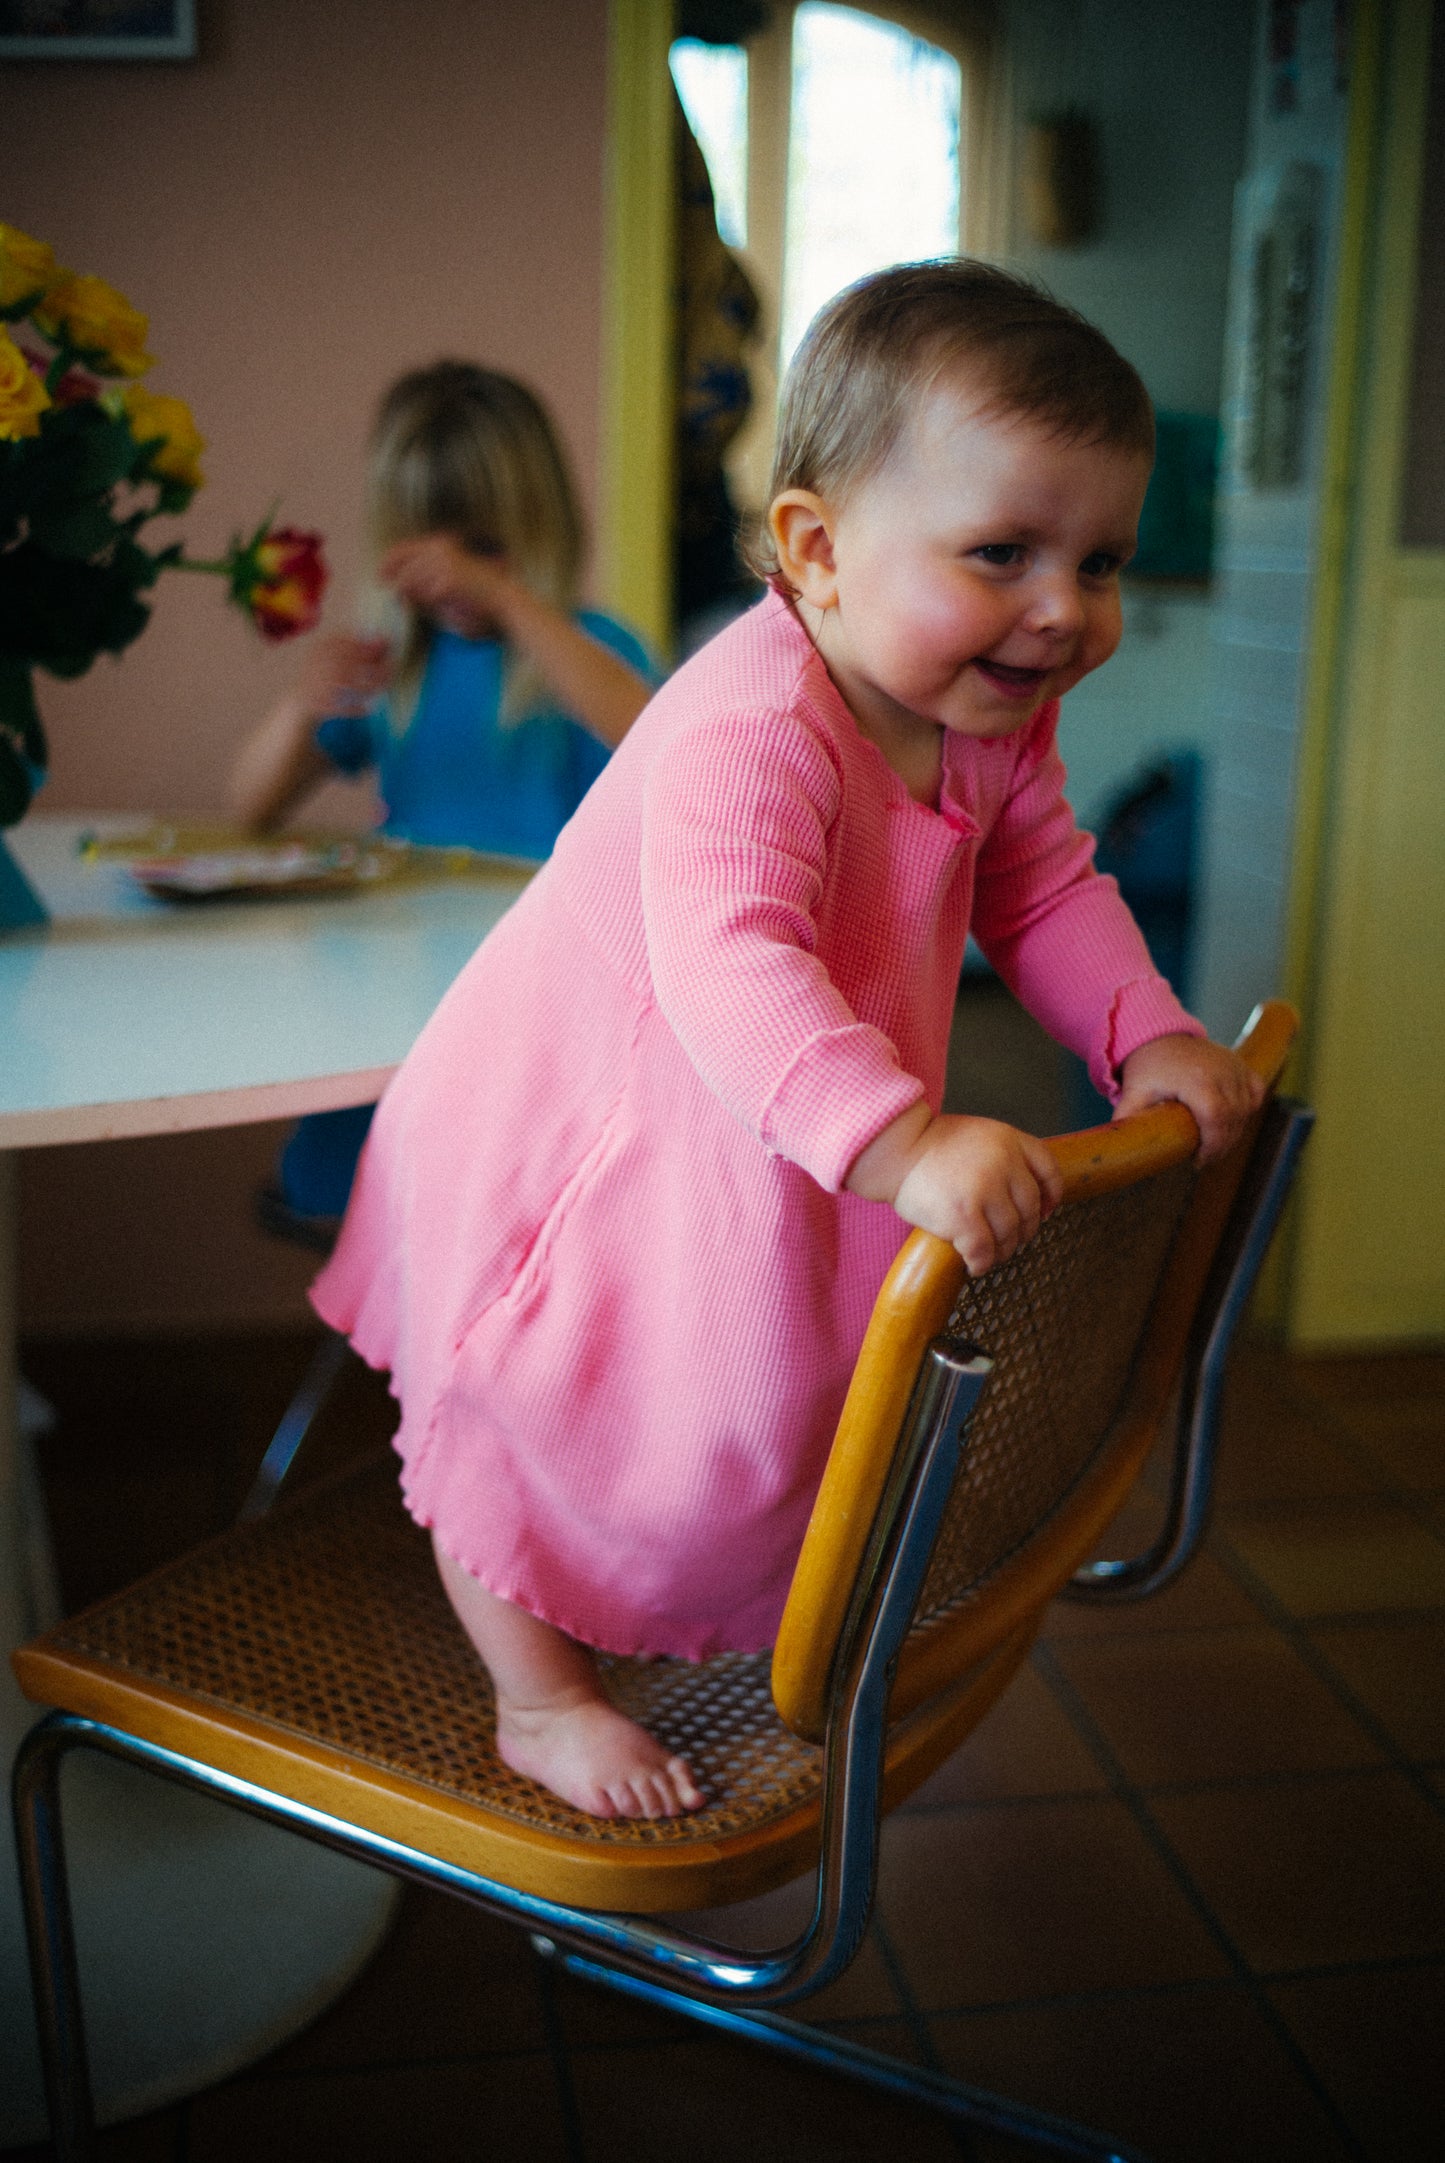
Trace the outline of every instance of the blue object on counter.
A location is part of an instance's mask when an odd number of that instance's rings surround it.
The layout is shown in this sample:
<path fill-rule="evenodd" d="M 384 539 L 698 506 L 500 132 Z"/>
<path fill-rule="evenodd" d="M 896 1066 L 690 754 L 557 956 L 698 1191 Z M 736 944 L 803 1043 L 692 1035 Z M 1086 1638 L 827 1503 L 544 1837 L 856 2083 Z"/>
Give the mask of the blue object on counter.
<path fill-rule="evenodd" d="M 0 836 L 0 932 L 36 927 L 50 921 L 48 911 Z"/>
<path fill-rule="evenodd" d="M 1161 411 L 1156 414 L 1156 458 L 1139 523 L 1136 553 L 1127 570 L 1130 577 L 1204 582 L 1211 575 L 1220 430 L 1216 416 Z"/>
<path fill-rule="evenodd" d="M 1187 748 L 1166 757 L 1131 780 L 1111 804 L 1100 826 L 1095 860 L 1098 871 L 1113 875 L 1143 934 L 1154 964 L 1183 1002 L 1188 1003 L 1191 971 L 1191 945 L 1203 763 L 1199 753 Z M 1094 1088 L 1082 1060 L 1072 1060 L 1071 1115 L 1079 1127 L 1103 1123 L 1110 1115 L 1110 1107 Z"/>

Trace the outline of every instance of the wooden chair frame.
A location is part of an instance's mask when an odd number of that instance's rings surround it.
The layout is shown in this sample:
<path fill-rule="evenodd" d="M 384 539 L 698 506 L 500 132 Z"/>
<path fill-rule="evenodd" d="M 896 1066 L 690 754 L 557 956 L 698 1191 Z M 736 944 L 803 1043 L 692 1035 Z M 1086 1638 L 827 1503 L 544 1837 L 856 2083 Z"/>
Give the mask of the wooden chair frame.
<path fill-rule="evenodd" d="M 905 1645 L 947 1500 L 992 1363 L 969 1345 L 941 1334 L 963 1273 L 954 1250 L 920 1232 L 908 1239 L 877 1306 L 799 1567 L 774 1662 L 774 1694 L 784 1718 L 803 1734 L 820 1725 L 825 1746 L 814 1914 L 796 1940 L 767 1954 L 745 1953 L 633 1912 L 607 1912 L 522 1889 L 81 1710 L 57 1710 L 37 1724 L 16 1759 L 14 1804 L 42 2054 L 58 2163 L 81 2163 L 92 2154 L 94 2126 L 62 1838 L 58 1772 L 70 1750 L 88 1748 L 137 1764 L 406 1878 L 441 1889 L 528 1930 L 535 1946 L 571 1972 L 938 2109 L 954 2119 L 1087 2163 L 1142 2163 L 1106 2135 L 880 2054 L 780 2015 L 777 2010 L 837 1977 L 857 1953 L 874 1899 L 881 1816 L 892 1800 L 900 1735 L 925 1722 L 924 1760 L 940 1761 L 1001 1691 L 1037 1628 L 1037 1612 L 1004 1604 L 987 1642 L 972 1646 L 940 1706 L 922 1704 L 931 1675 L 911 1680 Z M 1179 1393 L 1173 1484 L 1165 1530 L 1145 1556 L 1078 1567 L 1121 1495 L 1087 1495 L 1060 1583 L 1082 1599 L 1142 1598 L 1179 1572 L 1205 1531 L 1221 1383 L 1230 1337 L 1255 1280 L 1312 1120 L 1302 1108 L 1272 1098 L 1245 1153 L 1219 1181 L 1204 1263 L 1178 1294 L 1182 1321 L 1172 1357 L 1142 1380 L 1155 1420 L 1134 1456 L 1141 1458 L 1177 1373 Z M 1072 1199 L 1187 1159 L 1198 1138 L 1181 1106 L 1165 1106 L 1123 1124 L 1055 1142 Z M 1295 1021 L 1287 1008 L 1260 1009 L 1241 1045 L 1271 1081 L 1282 1066 Z M 40 1643 L 15 1659 L 24 1687 L 43 1702 L 62 1701 Z M 843 1612 L 831 1639 L 807 1619 L 835 1598 L 843 1557 Z M 899 1330 L 920 1344 L 897 1388 Z M 875 1447 L 849 1451 L 868 1425 Z M 1159 1297 L 1167 1309 L 1177 1256 Z"/>

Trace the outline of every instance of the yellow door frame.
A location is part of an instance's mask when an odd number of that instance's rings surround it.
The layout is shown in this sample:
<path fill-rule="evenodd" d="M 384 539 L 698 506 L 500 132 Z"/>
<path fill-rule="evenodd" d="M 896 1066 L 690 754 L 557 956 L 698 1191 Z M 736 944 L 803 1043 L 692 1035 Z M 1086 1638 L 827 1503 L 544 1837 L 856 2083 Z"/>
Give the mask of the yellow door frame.
<path fill-rule="evenodd" d="M 605 236 L 601 454 L 598 564 L 602 598 L 666 655 L 672 640 L 672 495 L 675 392 L 673 362 L 674 207 L 673 94 L 668 65 L 674 0 L 609 0 L 606 105 Z"/>
<path fill-rule="evenodd" d="M 1432 0 L 1361 0 L 1356 48 L 1321 533 L 1301 769 L 1288 986 L 1308 1017 L 1301 1080 L 1320 1117 L 1302 1185 L 1285 1306 L 1289 1335 L 1301 1347 L 1426 1340 L 1445 1335 L 1445 1118 L 1445 1013 L 1438 990 L 1445 968 L 1439 808 L 1445 797 L 1445 707 L 1437 656 L 1445 647 L 1445 549 L 1402 548 L 1397 536 L 1412 352 L 1418 218 L 1424 155 Z"/>

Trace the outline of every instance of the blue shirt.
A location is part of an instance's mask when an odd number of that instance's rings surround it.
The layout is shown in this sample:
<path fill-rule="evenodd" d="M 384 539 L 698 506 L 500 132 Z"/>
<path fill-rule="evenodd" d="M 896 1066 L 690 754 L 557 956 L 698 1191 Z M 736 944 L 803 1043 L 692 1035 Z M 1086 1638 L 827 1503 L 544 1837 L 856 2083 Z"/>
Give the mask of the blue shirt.
<path fill-rule="evenodd" d="M 604 743 L 558 709 L 540 709 L 507 726 L 500 719 L 504 648 L 496 640 L 468 640 L 439 628 L 433 637 L 410 726 L 398 736 L 384 703 L 360 716 L 333 716 L 319 724 L 314 740 L 336 767 L 352 775 L 375 766 L 386 811 L 382 830 L 421 843 L 460 846 L 537 859 L 544 858 L 610 755 Z M 284 1200 L 304 1216 L 338 1218 L 344 1210 L 357 1160 L 374 1108 L 365 1106 L 305 1117 L 292 1132 L 279 1161 Z M 602 613 L 579 610 L 576 623 L 655 685 L 659 674 L 638 637 Z"/>
<path fill-rule="evenodd" d="M 440 628 L 434 633 L 410 725 L 397 734 L 384 703 L 360 716 L 334 716 L 319 724 L 315 741 L 332 763 L 350 775 L 375 766 L 385 811 L 382 830 L 421 843 L 461 846 L 542 859 L 607 761 L 609 749 L 586 729 L 555 707 L 535 710 L 509 726 L 500 720 L 505 648 L 494 639 L 470 640 Z M 582 610 L 573 619 L 585 631 L 656 684 L 658 672 L 637 636 L 601 612 Z"/>

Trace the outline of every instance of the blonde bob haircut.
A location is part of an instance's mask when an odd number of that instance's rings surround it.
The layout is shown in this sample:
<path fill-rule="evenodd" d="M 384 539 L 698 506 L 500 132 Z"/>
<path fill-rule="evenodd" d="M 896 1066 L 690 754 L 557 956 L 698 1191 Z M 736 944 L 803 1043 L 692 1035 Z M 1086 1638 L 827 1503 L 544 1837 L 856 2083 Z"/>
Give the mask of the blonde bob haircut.
<path fill-rule="evenodd" d="M 464 361 L 446 359 L 402 375 L 384 395 L 370 439 L 366 493 L 367 534 L 373 565 L 397 541 L 444 532 L 478 555 L 504 555 L 510 569 L 535 595 L 567 614 L 574 608 L 585 543 L 584 529 L 566 462 L 547 415 L 535 395 L 515 379 Z M 392 710 L 400 726 L 410 715 L 433 635 L 431 624 L 416 612 L 378 595 L 375 619 L 398 640 Z M 510 652 L 505 663 L 501 719 L 513 724 L 544 701 L 545 688 L 531 666 Z"/>
<path fill-rule="evenodd" d="M 899 265 L 867 276 L 835 296 L 814 318 L 788 370 L 782 394 L 768 503 L 788 489 L 805 489 L 835 504 L 883 468 L 906 425 L 939 380 L 959 380 L 998 417 L 1029 420 L 1065 441 L 1103 444 L 1153 457 L 1154 423 L 1151 401 L 1136 371 L 1094 326 L 1027 279 L 968 258 Z M 784 585 L 766 520 L 751 549 L 753 570 L 774 585 Z"/>

